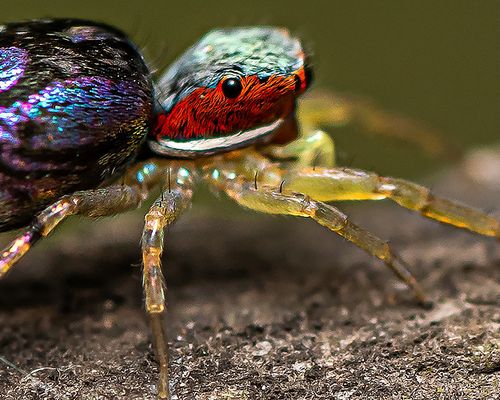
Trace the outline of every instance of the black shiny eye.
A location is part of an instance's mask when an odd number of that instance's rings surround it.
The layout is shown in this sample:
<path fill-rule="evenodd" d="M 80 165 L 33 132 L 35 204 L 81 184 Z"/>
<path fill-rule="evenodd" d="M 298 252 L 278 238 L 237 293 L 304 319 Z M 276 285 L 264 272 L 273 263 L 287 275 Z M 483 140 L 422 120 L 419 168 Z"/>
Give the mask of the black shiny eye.
<path fill-rule="evenodd" d="M 224 80 L 222 84 L 222 90 L 224 94 L 227 98 L 234 98 L 238 97 L 242 90 L 242 85 L 239 79 L 235 78 L 229 78 L 225 80 Z"/>

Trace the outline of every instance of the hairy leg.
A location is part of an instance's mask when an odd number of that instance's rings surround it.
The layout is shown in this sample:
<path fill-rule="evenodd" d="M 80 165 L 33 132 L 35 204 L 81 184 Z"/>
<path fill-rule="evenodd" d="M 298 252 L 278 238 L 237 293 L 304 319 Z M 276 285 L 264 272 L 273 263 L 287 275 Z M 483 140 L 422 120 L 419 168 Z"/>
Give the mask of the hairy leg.
<path fill-rule="evenodd" d="M 0 254 L 0 279 L 4 276 L 11 268 L 39 239 L 48 235 L 58 224 L 71 215 L 81 215 L 95 217 L 112 215 L 136 208 L 140 205 L 141 201 L 147 198 L 149 190 L 156 185 L 162 173 L 159 162 L 152 160 L 138 165 L 124 176 L 124 185 L 114 185 L 99 189 L 76 192 L 71 195 L 64 196 L 48 207 L 36 216 L 25 232 L 12 241 Z"/>
<path fill-rule="evenodd" d="M 428 188 L 406 180 L 388 177 L 383 177 L 373 173 L 360 170 L 344 168 L 301 168 L 293 170 L 281 172 L 281 188 L 284 193 L 301 192 L 321 201 L 358 200 L 371 200 L 390 199 L 401 206 L 417 212 L 426 217 L 462 228 L 487 236 L 491 236 L 500 239 L 500 221 L 480 210 L 446 199 L 434 195 Z M 270 165 L 268 170 L 272 175 L 274 180 L 277 174 L 275 166 Z M 265 180 L 267 173 L 265 169 L 258 174 Z"/>
<path fill-rule="evenodd" d="M 500 239 L 500 220 L 480 210 L 434 195 L 428 188 L 406 180 L 380 176 L 376 173 L 350 168 L 296 167 L 292 165 L 283 165 L 270 161 L 256 151 L 248 151 L 236 160 L 229 160 L 221 159 L 212 164 L 211 168 L 217 170 L 221 176 L 230 177 L 228 171 L 233 171 L 235 176 L 244 176 L 248 181 L 254 180 L 254 186 L 263 185 L 271 187 L 280 187 L 280 191 L 284 193 L 304 193 L 316 200 L 326 202 L 348 200 L 374 200 L 389 199 L 406 208 L 418 212 L 424 216 L 487 236 L 491 236 Z"/>
<path fill-rule="evenodd" d="M 352 223 L 341 211 L 330 205 L 316 201 L 306 195 L 298 193 L 283 193 L 268 186 L 259 186 L 255 187 L 255 183 L 240 179 L 227 179 L 225 177 L 221 179 L 211 179 L 211 184 L 219 190 L 223 191 L 231 198 L 243 206 L 264 213 L 290 215 L 310 218 L 353 243 L 384 262 L 396 275 L 412 289 L 416 298 L 423 304 L 427 304 L 428 300 L 423 290 L 409 271 L 406 264 L 391 248 L 387 242 L 382 240 Z"/>
<path fill-rule="evenodd" d="M 101 189 L 77 192 L 72 195 L 65 196 L 41 212 L 34 220 L 24 234 L 18 237 L 6 247 L 0 256 L 0 278 L 2 278 L 19 259 L 41 238 L 46 236 L 60 223 L 69 216 L 77 214 L 94 217 L 116 214 L 122 212 L 138 207 L 142 200 L 141 192 L 138 187 L 128 186 L 111 186 Z"/>
<path fill-rule="evenodd" d="M 160 398 L 169 398 L 168 355 L 168 342 L 164 326 L 165 303 L 164 286 L 165 288 L 161 267 L 161 259 L 164 243 L 164 228 L 172 224 L 185 209 L 190 205 L 192 196 L 192 175 L 187 169 L 181 168 L 170 172 L 172 180 L 166 183 L 166 188 L 154 203 L 145 217 L 145 224 L 142 239 L 143 269 L 143 283 L 146 309 L 150 317 L 154 346 L 160 369 L 160 373 L 158 385 L 158 394 Z"/>
<path fill-rule="evenodd" d="M 192 194 L 191 186 L 193 177 L 189 170 L 180 165 L 192 166 L 188 163 L 170 162 L 163 160 L 150 160 L 136 166 L 125 175 L 122 185 L 114 185 L 100 189 L 77 192 L 72 195 L 64 196 L 39 214 L 24 233 L 13 241 L 0 255 L 0 279 L 4 276 L 10 269 L 30 248 L 40 238 L 46 236 L 60 223 L 69 216 L 78 214 L 93 217 L 108 216 L 136 208 L 140 205 L 141 201 L 147 198 L 149 191 L 158 184 L 162 183 L 165 188 L 161 196 L 152 206 L 145 218 L 146 222 L 142 240 L 142 247 L 144 267 L 143 272 L 143 281 L 147 311 L 150 317 L 156 354 L 160 365 L 160 373 L 158 392 L 161 398 L 169 398 L 168 377 L 168 346 L 163 321 L 165 305 L 160 259 L 163 248 L 163 228 L 172 223 L 189 204 Z"/>

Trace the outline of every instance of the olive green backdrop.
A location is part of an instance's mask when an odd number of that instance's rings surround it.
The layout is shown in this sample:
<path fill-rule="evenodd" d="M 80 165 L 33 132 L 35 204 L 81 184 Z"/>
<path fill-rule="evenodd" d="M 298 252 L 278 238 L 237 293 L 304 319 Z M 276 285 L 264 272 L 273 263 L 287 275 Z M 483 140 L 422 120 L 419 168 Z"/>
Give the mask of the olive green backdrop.
<path fill-rule="evenodd" d="M 2 22 L 39 17 L 79 17 L 104 21 L 120 27 L 131 35 L 161 70 L 187 46 L 208 30 L 221 26 L 260 24 L 284 25 L 300 36 L 313 51 L 316 74 L 316 86 L 365 95 L 385 107 L 426 122 L 460 145 L 468 147 L 491 144 L 500 140 L 500 124 L 498 116 L 500 101 L 500 52 L 497 45 L 500 35 L 500 1 L 316 1 L 179 1 L 90 1 L 2 1 Z M 351 127 L 333 131 L 342 159 L 349 164 L 401 176 L 417 176 L 440 168 L 444 162 L 427 157 L 410 146 L 380 139 L 361 136 Z"/>

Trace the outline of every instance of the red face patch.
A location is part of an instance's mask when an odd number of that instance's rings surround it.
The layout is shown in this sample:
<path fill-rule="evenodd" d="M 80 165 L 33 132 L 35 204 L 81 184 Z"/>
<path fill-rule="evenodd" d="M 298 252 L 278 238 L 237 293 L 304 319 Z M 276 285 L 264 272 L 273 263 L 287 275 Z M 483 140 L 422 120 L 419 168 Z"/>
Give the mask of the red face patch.
<path fill-rule="evenodd" d="M 240 77 L 232 76 L 221 80 L 215 88 L 198 88 L 174 106 L 168 114 L 159 114 L 154 134 L 159 139 L 165 137 L 180 140 L 198 139 L 232 135 L 232 134 L 268 124 L 279 119 L 284 119 L 294 111 L 296 97 L 306 89 L 307 84 L 304 68 L 300 68 L 296 73 L 289 76 L 270 76 L 264 80 L 260 79 L 256 76 Z M 225 83 L 228 79 L 239 81 L 233 82 Z"/>

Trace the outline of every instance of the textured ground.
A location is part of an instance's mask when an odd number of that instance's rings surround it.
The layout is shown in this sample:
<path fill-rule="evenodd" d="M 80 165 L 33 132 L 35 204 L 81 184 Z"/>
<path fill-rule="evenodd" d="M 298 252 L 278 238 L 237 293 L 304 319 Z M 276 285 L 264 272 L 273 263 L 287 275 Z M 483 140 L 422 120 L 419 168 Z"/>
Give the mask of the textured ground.
<path fill-rule="evenodd" d="M 345 207 L 358 223 L 389 239 L 409 262 L 436 305 L 430 311 L 417 307 L 404 287 L 380 264 L 312 222 L 239 213 L 225 218 L 193 210 L 167 237 L 166 273 L 169 286 L 169 329 L 171 341 L 173 388 L 178 399 L 497 399 L 500 389 L 500 243 L 424 220 L 387 203 Z M 60 229 L 46 244 L 35 249 L 0 286 L 0 399 L 153 399 L 157 369 L 151 349 L 148 327 L 142 311 L 139 260 L 140 214 L 131 214 L 93 223 L 81 223 Z M 458 180 L 463 170 L 457 170 L 438 179 L 434 189 L 486 208 L 500 210 L 500 179 L 481 173 L 495 169 L 488 163 L 477 172 L 489 186 Z"/>

